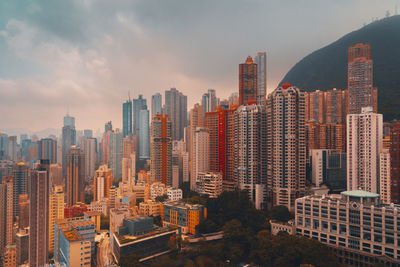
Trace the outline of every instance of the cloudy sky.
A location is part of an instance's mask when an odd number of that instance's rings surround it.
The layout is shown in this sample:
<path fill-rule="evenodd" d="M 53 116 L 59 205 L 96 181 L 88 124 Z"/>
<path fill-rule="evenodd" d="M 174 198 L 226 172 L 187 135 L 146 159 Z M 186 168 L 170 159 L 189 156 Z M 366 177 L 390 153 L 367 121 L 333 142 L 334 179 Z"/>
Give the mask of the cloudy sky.
<path fill-rule="evenodd" d="M 275 88 L 284 75 L 296 62 L 309 53 L 368 23 L 375 17 L 383 18 L 387 10 L 394 14 L 396 1 L 400 12 L 400 0 L 275 0 L 115 0 L 0 0 L 0 129 L 27 129 L 38 131 L 47 128 L 61 128 L 62 120 L 68 109 L 71 115 L 75 116 L 78 129 L 90 128 L 95 129 L 103 128 L 104 122 L 112 120 L 114 127 L 121 127 L 122 103 L 130 93 L 132 97 L 142 93 L 149 101 L 152 94 L 174 87 L 188 95 L 189 108 L 200 99 L 201 95 L 209 88 L 216 88 L 218 97 L 225 98 L 232 92 L 238 91 L 238 65 L 249 55 L 253 56 L 259 51 L 266 51 L 268 55 L 268 90 Z"/>

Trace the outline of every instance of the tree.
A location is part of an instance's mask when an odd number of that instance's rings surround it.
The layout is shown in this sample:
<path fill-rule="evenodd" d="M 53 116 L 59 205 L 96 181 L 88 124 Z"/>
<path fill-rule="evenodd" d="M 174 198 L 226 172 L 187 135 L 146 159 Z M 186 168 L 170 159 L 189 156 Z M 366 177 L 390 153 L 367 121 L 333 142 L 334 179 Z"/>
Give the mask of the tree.
<path fill-rule="evenodd" d="M 285 206 L 275 206 L 269 211 L 270 219 L 275 220 L 281 222 L 286 222 L 292 218 L 292 216 L 287 207 Z"/>

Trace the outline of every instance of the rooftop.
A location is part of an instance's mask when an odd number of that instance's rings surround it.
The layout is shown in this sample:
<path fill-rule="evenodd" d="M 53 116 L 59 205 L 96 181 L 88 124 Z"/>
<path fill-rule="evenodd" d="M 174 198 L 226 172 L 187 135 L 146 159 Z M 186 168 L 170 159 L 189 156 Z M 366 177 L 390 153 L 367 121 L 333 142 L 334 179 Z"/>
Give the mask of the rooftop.
<path fill-rule="evenodd" d="M 366 198 L 375 198 L 379 197 L 379 194 L 369 192 L 361 190 L 355 190 L 351 191 L 347 191 L 341 192 L 341 194 L 347 196 L 351 197 Z"/>

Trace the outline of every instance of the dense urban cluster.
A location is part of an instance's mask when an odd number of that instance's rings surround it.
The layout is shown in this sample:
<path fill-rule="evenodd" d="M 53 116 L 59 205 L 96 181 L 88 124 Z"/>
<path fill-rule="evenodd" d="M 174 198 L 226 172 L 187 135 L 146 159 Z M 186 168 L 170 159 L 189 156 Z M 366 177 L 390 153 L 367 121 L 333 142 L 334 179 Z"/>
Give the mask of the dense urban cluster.
<path fill-rule="evenodd" d="M 174 88 L 165 91 L 163 103 L 160 92 L 151 97 L 151 111 L 142 95 L 122 103 L 123 129 L 115 128 L 111 122 L 106 122 L 102 136 L 93 136 L 92 129 L 76 130 L 74 117 L 66 114 L 61 135 L 40 139 L 35 136 L 11 136 L 0 132 L 0 252 L 4 266 L 113 266 L 135 266 L 141 264 L 160 266 L 214 266 L 224 264 L 252 264 L 256 266 L 297 266 L 301 264 L 312 264 L 316 266 L 332 266 L 342 264 L 366 266 L 382 262 L 386 266 L 398 266 L 400 262 L 400 186 L 400 124 L 389 122 L 383 123 L 383 115 L 378 113 L 378 88 L 373 86 L 373 62 L 370 45 L 360 43 L 348 48 L 348 88 L 328 88 L 311 92 L 306 92 L 286 82 L 267 94 L 267 56 L 265 52 L 247 58 L 239 67 L 239 90 L 226 99 L 218 98 L 215 89 L 208 89 L 197 104 L 188 110 L 186 95 Z"/>

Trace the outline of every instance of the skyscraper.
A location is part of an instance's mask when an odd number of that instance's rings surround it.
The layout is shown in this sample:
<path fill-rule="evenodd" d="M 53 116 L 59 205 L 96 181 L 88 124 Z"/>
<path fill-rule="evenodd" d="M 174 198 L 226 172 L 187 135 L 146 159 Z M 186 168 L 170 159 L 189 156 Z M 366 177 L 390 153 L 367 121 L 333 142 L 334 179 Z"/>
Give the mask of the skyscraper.
<path fill-rule="evenodd" d="M 248 56 L 245 63 L 239 64 L 239 105 L 244 105 L 250 100 L 257 100 L 257 93 L 258 89 L 257 82 L 257 64 L 254 63 L 252 57 Z"/>
<path fill-rule="evenodd" d="M 126 135 L 132 134 L 133 130 L 132 125 L 132 102 L 129 97 L 129 99 L 124 103 L 123 104 L 123 137 L 128 136 Z"/>
<path fill-rule="evenodd" d="M 66 156 L 69 151 L 71 147 L 71 146 L 76 145 L 76 137 L 75 122 L 75 118 L 71 117 L 67 114 L 64 118 L 64 125 L 62 129 L 62 160 L 63 174 L 63 178 L 65 179 L 67 171 L 66 160 Z"/>
<path fill-rule="evenodd" d="M 267 77 L 266 52 L 258 52 L 256 58 L 255 56 L 255 60 L 257 65 L 257 104 L 260 105 L 265 105 L 265 102 L 267 94 Z"/>
<path fill-rule="evenodd" d="M 197 127 L 194 132 L 193 139 L 193 159 L 192 157 L 193 163 L 192 178 L 190 181 L 190 186 L 191 190 L 195 191 L 196 182 L 198 177 L 198 173 L 205 173 L 209 171 L 209 162 L 210 164 L 209 155 L 209 132 L 207 128 Z"/>
<path fill-rule="evenodd" d="M 172 131 L 172 124 L 167 114 L 159 114 L 154 116 L 152 120 L 151 131 L 151 171 L 152 181 L 159 181 L 166 185 L 172 185 L 172 137 L 171 139 Z"/>
<path fill-rule="evenodd" d="M 121 179 L 122 162 L 123 152 L 123 138 L 122 133 L 118 130 L 120 129 L 116 129 L 116 130 L 111 132 L 110 137 L 110 166 L 114 178 Z"/>
<path fill-rule="evenodd" d="M 188 145 L 189 159 L 189 171 L 194 180 L 195 179 L 193 171 L 193 166 L 194 162 L 193 161 L 194 157 L 193 153 L 194 153 L 193 143 L 194 137 L 194 133 L 197 127 L 204 127 L 204 117 L 202 113 L 202 106 L 198 104 L 195 104 L 193 108 L 189 111 L 189 135 L 187 135 L 185 141 Z"/>
<path fill-rule="evenodd" d="M 48 245 L 49 223 L 49 191 L 50 185 L 48 167 L 49 169 L 49 160 L 41 160 L 41 163 L 31 172 L 30 187 L 29 186 L 30 191 L 29 198 L 30 196 L 29 223 L 30 228 L 29 239 L 29 265 L 36 267 L 44 266 L 48 260 Z"/>
<path fill-rule="evenodd" d="M 19 214 L 19 210 L 18 206 L 19 200 L 19 195 L 28 193 L 28 186 L 29 168 L 28 166 L 21 162 L 16 164 L 13 167 L 13 180 L 14 184 L 13 188 L 14 192 L 14 216 L 18 216 Z"/>
<path fill-rule="evenodd" d="M 0 132 L 0 160 L 3 160 L 8 159 L 8 154 L 9 142 L 9 138 L 7 134 L 3 132 Z"/>
<path fill-rule="evenodd" d="M 85 192 L 84 193 L 85 170 L 85 158 L 83 153 L 79 147 L 72 146 L 66 156 L 66 167 L 67 171 L 66 186 L 66 206 L 72 206 L 79 202 L 84 202 L 84 198 Z"/>
<path fill-rule="evenodd" d="M 10 160 L 15 161 L 17 160 L 17 136 L 9 136 L 9 142 L 8 155 Z"/>
<path fill-rule="evenodd" d="M 54 249 L 54 224 L 56 220 L 60 219 L 64 219 L 64 191 L 63 186 L 55 186 L 53 188 L 49 198 L 49 251 L 53 251 Z"/>
<path fill-rule="evenodd" d="M 266 110 L 264 105 L 257 105 L 254 99 L 252 104 L 240 106 L 235 112 L 235 130 L 234 139 L 236 144 L 235 149 L 234 165 L 235 180 L 238 184 L 239 189 L 243 190 L 247 190 L 250 200 L 254 203 L 256 208 L 259 209 L 266 207 L 267 197 L 267 153 L 266 155 L 267 139 Z"/>
<path fill-rule="evenodd" d="M 389 152 L 390 152 L 390 160 L 391 170 L 390 174 L 391 182 L 391 203 L 400 204 L 400 124 L 398 123 L 393 126 L 393 128 L 390 133 L 390 137 L 391 141 Z"/>
<path fill-rule="evenodd" d="M 137 99 L 133 99 L 133 133 L 135 136 L 139 136 L 140 126 L 140 111 L 142 110 L 146 110 L 147 108 L 146 99 L 144 99 L 142 95 L 139 95 Z"/>
<path fill-rule="evenodd" d="M 96 166 L 97 152 L 97 140 L 96 138 L 88 137 L 83 137 L 81 140 L 81 145 L 83 152 L 85 156 L 85 169 L 86 179 L 92 179 L 94 176 Z"/>
<path fill-rule="evenodd" d="M 383 121 L 382 114 L 377 114 L 372 112 L 372 107 L 364 107 L 361 114 L 349 114 L 347 117 L 347 190 L 362 190 L 374 193 L 379 193 L 379 155 L 382 149 Z"/>
<path fill-rule="evenodd" d="M 379 185 L 380 199 L 382 203 L 388 204 L 392 203 L 391 200 L 391 179 L 390 174 L 391 172 L 390 155 L 389 149 L 382 149 L 379 156 Z"/>
<path fill-rule="evenodd" d="M 294 207 L 295 200 L 305 188 L 305 179 L 306 173 L 305 169 L 306 157 L 305 128 L 305 95 L 297 88 L 286 82 L 269 95 L 266 102 L 267 114 L 267 148 L 266 153 L 268 158 L 267 168 L 268 166 L 268 187 L 272 190 L 273 196 L 273 202 L 277 205 L 284 205 L 291 209 Z"/>
<path fill-rule="evenodd" d="M 111 172 L 111 169 L 108 168 L 107 165 L 101 165 L 98 170 L 97 169 L 95 174 L 94 181 L 94 201 L 99 201 L 104 199 L 102 198 L 108 198 L 109 196 L 110 189 L 112 185 L 112 180 L 113 180 Z"/>
<path fill-rule="evenodd" d="M 142 160 L 146 160 L 150 158 L 150 148 L 149 127 L 149 110 L 147 109 L 142 109 L 141 111 L 140 109 L 139 120 L 139 126 L 140 124 L 139 132 L 139 136 L 138 140 L 139 144 L 139 159 Z"/>
<path fill-rule="evenodd" d="M 360 114 L 363 107 L 373 107 L 373 111 L 376 113 L 377 105 L 376 92 L 374 92 L 373 83 L 373 60 L 371 59 L 370 52 L 371 47 L 370 44 L 364 44 L 360 43 L 348 48 L 348 80 L 349 102 L 349 107 L 348 109 L 350 114 Z"/>
<path fill-rule="evenodd" d="M 39 157 L 39 159 L 46 159 L 50 161 L 50 165 L 51 164 L 57 163 L 57 141 L 53 139 L 49 138 L 43 138 L 45 139 L 41 139 L 38 143 Z"/>
<path fill-rule="evenodd" d="M 102 155 L 102 163 L 105 164 L 109 164 L 110 156 L 110 136 L 113 129 L 112 130 L 112 125 L 111 121 L 110 121 L 105 124 L 105 131 L 103 134 L 102 143 L 101 141 Z"/>
<path fill-rule="evenodd" d="M 0 253 L 2 256 L 4 252 L 7 245 L 11 245 L 13 242 L 13 223 L 14 219 L 13 208 L 13 199 L 14 195 L 13 190 L 13 177 L 5 177 L 0 185 Z"/>
<path fill-rule="evenodd" d="M 157 93 L 152 96 L 151 113 L 151 115 L 152 117 L 157 114 L 162 114 L 162 95 L 159 93 Z"/>
<path fill-rule="evenodd" d="M 187 96 L 184 95 L 175 88 L 170 89 L 165 91 L 165 113 L 167 114 L 170 121 L 172 125 L 172 140 L 181 140 L 184 136 L 184 129 L 187 125 Z"/>
<path fill-rule="evenodd" d="M 202 105 L 203 111 L 202 115 L 204 116 L 206 112 L 210 112 L 214 111 L 218 104 L 217 105 L 217 100 L 216 93 L 214 89 L 208 89 L 208 92 L 202 95 Z"/>

